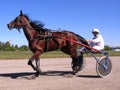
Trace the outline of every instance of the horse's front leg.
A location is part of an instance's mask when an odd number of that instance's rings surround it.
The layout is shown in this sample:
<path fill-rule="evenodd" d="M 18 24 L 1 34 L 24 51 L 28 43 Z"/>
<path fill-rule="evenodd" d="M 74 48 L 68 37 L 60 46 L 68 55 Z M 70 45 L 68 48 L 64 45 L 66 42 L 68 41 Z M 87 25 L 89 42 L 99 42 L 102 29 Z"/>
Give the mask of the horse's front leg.
<path fill-rule="evenodd" d="M 36 62 L 36 77 L 38 77 L 41 72 L 42 72 L 40 68 L 40 62 L 39 58 L 35 60 Z"/>
<path fill-rule="evenodd" d="M 33 57 L 29 59 L 28 64 L 29 65 L 33 68 L 33 70 L 37 71 L 36 70 L 36 67 L 34 66 L 32 62 L 34 61 L 34 58 Z"/>
<path fill-rule="evenodd" d="M 36 73 L 32 78 L 33 78 L 33 79 L 39 76 L 40 72 L 41 74 L 40 64 L 39 55 L 42 53 L 40 51 L 36 51 L 32 57 L 32 58 L 29 59 L 28 64 L 29 66 L 30 64 L 34 71 L 35 69 Z M 33 65 L 33 61 L 35 60 L 36 66 Z"/>

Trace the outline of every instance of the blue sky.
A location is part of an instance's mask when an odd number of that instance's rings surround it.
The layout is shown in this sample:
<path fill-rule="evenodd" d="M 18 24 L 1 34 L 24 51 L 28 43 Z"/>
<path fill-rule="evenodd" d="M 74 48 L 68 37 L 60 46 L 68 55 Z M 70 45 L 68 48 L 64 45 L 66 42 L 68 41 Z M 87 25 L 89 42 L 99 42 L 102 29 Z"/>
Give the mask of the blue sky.
<path fill-rule="evenodd" d="M 8 30 L 7 25 L 7 24 L 17 16 L 19 15 L 20 10 L 24 10 L 22 11 L 29 16 L 32 20 L 37 20 L 41 21 L 45 24 L 45 28 L 53 29 L 54 30 L 58 30 L 58 28 L 64 29 L 70 31 L 72 31 L 82 36 L 86 39 L 92 39 L 93 36 L 92 35 L 91 30 L 94 28 L 98 28 L 100 31 L 105 40 L 105 45 L 114 46 L 120 46 L 120 0 L 1 0 L 0 5 L 0 12 L 1 10 L 0 17 L 0 32 L 1 30 L 0 37 L 0 41 L 4 42 L 9 41 L 11 41 L 11 44 L 16 44 L 20 46 L 25 44 L 26 45 L 27 45 L 27 41 L 25 37 L 22 28 L 20 33 L 15 29 L 11 30 L 13 31 Z"/>

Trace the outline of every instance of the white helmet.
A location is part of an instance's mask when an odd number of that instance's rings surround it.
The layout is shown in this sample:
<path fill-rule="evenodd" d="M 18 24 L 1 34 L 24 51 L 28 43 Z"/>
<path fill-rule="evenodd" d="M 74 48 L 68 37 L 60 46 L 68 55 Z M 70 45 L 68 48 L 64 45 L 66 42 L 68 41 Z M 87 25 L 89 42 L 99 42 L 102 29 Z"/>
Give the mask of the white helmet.
<path fill-rule="evenodd" d="M 100 31 L 96 28 L 94 28 L 93 30 L 92 28 L 92 33 L 95 32 L 97 32 L 99 35 Z"/>

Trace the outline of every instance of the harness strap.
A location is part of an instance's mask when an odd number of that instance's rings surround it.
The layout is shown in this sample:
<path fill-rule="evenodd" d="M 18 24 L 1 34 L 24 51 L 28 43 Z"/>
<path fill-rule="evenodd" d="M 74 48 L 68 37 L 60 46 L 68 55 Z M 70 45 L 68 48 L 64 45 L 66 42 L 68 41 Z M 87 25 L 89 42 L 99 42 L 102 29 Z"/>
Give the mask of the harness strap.
<path fill-rule="evenodd" d="M 41 34 L 35 38 L 31 40 L 37 40 L 35 39 L 41 40 L 45 40 L 44 52 L 47 52 L 49 49 L 49 43 L 51 40 L 51 38 L 54 42 L 55 41 L 54 38 L 59 38 L 54 36 L 53 36 L 51 32 L 47 30 L 42 34 Z"/>
<path fill-rule="evenodd" d="M 44 34 L 40 35 L 39 34 L 39 39 L 43 40 L 44 39 L 45 39 L 45 43 L 44 52 L 47 52 L 49 48 L 49 44 L 50 40 L 54 37 L 52 37 L 52 33 L 50 31 L 46 30 Z"/>

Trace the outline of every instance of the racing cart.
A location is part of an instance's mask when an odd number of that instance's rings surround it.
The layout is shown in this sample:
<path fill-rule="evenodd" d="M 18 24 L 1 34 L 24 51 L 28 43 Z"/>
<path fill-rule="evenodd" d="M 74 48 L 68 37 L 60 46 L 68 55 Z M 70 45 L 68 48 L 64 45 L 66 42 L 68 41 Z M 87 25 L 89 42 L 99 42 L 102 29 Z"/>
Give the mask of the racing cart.
<path fill-rule="evenodd" d="M 101 77 L 105 77 L 109 76 L 110 72 L 111 74 L 112 67 L 112 63 L 110 58 L 109 57 L 109 53 L 102 50 L 98 50 L 92 47 L 77 41 L 71 40 L 66 38 L 62 38 L 62 39 L 75 43 L 84 47 L 85 51 L 84 53 L 89 53 L 96 61 L 96 70 L 97 74 Z M 85 61 L 83 59 L 79 59 L 82 60 L 82 64 L 80 68 L 80 72 L 84 67 L 85 65 Z M 97 57 L 97 54 L 101 54 L 103 56 L 101 57 Z M 78 56 L 78 58 L 81 58 L 81 56 Z M 84 52 L 80 53 L 83 54 L 83 53 Z M 92 50 L 87 50 L 90 49 Z"/>

